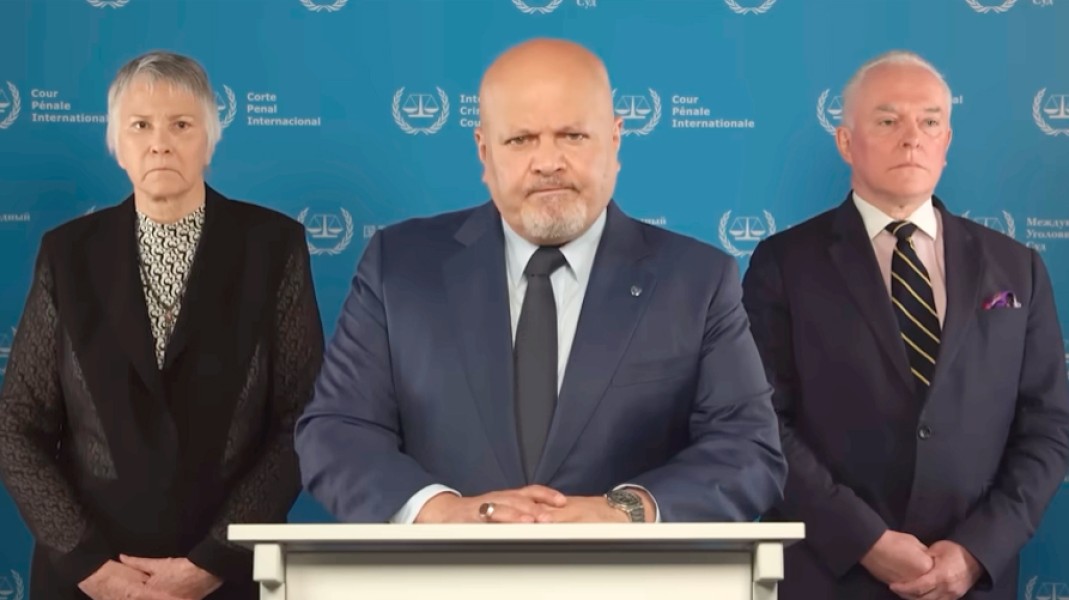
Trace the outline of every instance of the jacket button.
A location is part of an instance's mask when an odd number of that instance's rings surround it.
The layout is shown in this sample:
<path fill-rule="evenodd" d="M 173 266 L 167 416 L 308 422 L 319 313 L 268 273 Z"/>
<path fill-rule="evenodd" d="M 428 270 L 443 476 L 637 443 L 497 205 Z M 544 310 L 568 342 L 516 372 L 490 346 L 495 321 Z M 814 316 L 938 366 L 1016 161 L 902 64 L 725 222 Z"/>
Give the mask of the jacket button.
<path fill-rule="evenodd" d="M 918 433 L 918 437 L 922 440 L 926 440 L 930 438 L 932 434 L 931 428 L 926 425 L 924 425 L 919 428 Z"/>

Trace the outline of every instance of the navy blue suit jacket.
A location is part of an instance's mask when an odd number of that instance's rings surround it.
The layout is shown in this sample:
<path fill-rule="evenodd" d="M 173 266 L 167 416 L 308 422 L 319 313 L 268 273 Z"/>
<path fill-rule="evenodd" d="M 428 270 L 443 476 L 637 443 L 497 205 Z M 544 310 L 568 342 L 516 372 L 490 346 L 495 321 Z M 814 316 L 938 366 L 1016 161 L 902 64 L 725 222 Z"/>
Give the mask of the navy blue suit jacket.
<path fill-rule="evenodd" d="M 513 404 L 512 341 L 501 217 L 492 202 L 473 209 L 405 222 L 376 233 L 362 257 L 329 347 L 313 400 L 296 426 L 296 444 L 306 489 L 342 522 L 385 522 L 424 486 L 440 482 L 469 496 L 538 482 L 570 495 L 599 495 L 624 482 L 645 486 L 657 499 L 663 521 L 742 521 L 756 518 L 781 498 L 785 469 L 769 386 L 748 327 L 735 261 L 706 244 L 634 221 L 610 204 L 546 446 L 532 482 L 526 481 L 519 450 Z"/>
<path fill-rule="evenodd" d="M 1066 473 L 1069 454 L 1069 399 L 1061 336 L 1049 278 L 1038 254 L 1011 239 L 973 222 L 950 214 L 937 199 L 945 251 L 947 305 L 935 374 L 926 399 L 918 400 L 888 293 L 860 215 L 849 196 L 841 206 L 763 241 L 756 249 L 744 282 L 744 302 L 775 392 L 774 399 L 790 469 L 784 501 L 769 517 L 806 522 L 807 540 L 786 550 L 786 579 L 779 592 L 784 600 L 822 598 L 898 599 L 857 563 L 887 528 L 915 535 L 924 544 L 950 539 L 964 546 L 984 567 L 986 574 L 967 598 L 1011 600 L 1016 597 L 1017 558 Z M 1014 292 L 1022 307 L 983 310 L 984 300 L 1005 289 Z"/>

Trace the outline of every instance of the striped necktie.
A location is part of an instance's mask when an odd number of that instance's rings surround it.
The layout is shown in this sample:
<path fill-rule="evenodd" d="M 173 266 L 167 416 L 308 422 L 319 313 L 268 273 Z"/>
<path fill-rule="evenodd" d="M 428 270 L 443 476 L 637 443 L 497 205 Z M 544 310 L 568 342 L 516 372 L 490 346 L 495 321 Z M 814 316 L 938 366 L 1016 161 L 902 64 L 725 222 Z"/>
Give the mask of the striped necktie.
<path fill-rule="evenodd" d="M 907 221 L 894 221 L 885 228 L 897 239 L 891 263 L 891 296 L 895 314 L 900 326 L 900 334 L 906 349 L 912 374 L 917 385 L 916 389 L 922 396 L 931 384 L 939 349 L 941 330 L 930 277 L 914 248 L 912 237 L 917 229 L 916 225 Z"/>

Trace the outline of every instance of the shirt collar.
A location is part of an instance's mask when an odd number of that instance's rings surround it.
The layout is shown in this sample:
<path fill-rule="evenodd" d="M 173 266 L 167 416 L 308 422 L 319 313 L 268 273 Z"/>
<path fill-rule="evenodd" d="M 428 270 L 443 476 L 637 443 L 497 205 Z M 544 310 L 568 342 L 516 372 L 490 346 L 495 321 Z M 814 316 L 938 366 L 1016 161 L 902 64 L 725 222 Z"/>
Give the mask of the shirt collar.
<path fill-rule="evenodd" d="M 603 209 L 601 213 L 588 229 L 576 239 L 561 246 L 560 249 L 567 262 L 567 266 L 578 281 L 585 281 L 591 272 L 598 245 L 602 236 L 606 221 L 607 211 Z M 523 271 L 538 247 L 518 234 L 502 219 L 506 247 L 507 273 L 510 285 L 517 285 L 524 279 Z"/>
<path fill-rule="evenodd" d="M 852 195 L 854 203 L 861 216 L 870 239 L 875 238 L 887 225 L 896 220 L 865 200 L 855 192 Z M 939 227 L 934 206 L 931 197 L 922 204 L 906 219 L 914 224 L 934 241 L 937 237 Z"/>

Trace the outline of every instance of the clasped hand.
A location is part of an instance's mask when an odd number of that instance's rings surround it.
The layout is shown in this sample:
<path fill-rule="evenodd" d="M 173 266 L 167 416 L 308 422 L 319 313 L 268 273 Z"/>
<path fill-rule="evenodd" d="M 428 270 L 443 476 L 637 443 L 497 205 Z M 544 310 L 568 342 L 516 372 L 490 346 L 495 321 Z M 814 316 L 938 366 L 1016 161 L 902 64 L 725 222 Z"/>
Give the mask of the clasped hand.
<path fill-rule="evenodd" d="M 460 497 L 448 492 L 437 495 L 426 503 L 416 519 L 416 523 L 465 523 L 482 522 L 505 523 L 568 523 L 591 522 L 628 522 L 629 518 L 624 512 L 609 505 L 603 496 L 567 496 L 546 486 L 530 485 L 521 488 L 497 491 L 473 497 Z M 647 515 L 652 514 L 648 497 L 640 490 L 635 490 L 647 505 Z M 489 504 L 493 509 L 480 511 L 484 504 Z"/>
<path fill-rule="evenodd" d="M 962 545 L 949 541 L 938 541 L 929 548 L 912 535 L 889 530 L 884 533 L 873 547 L 862 559 L 861 564 L 875 577 L 884 583 L 897 595 L 906 600 L 956 600 L 962 597 L 975 585 L 983 571 L 977 560 Z"/>
<path fill-rule="evenodd" d="M 185 558 L 146 558 L 120 555 L 120 561 L 110 560 L 79 584 L 80 590 L 94 600 L 201 600 L 221 586 L 223 580 L 198 567 Z"/>

